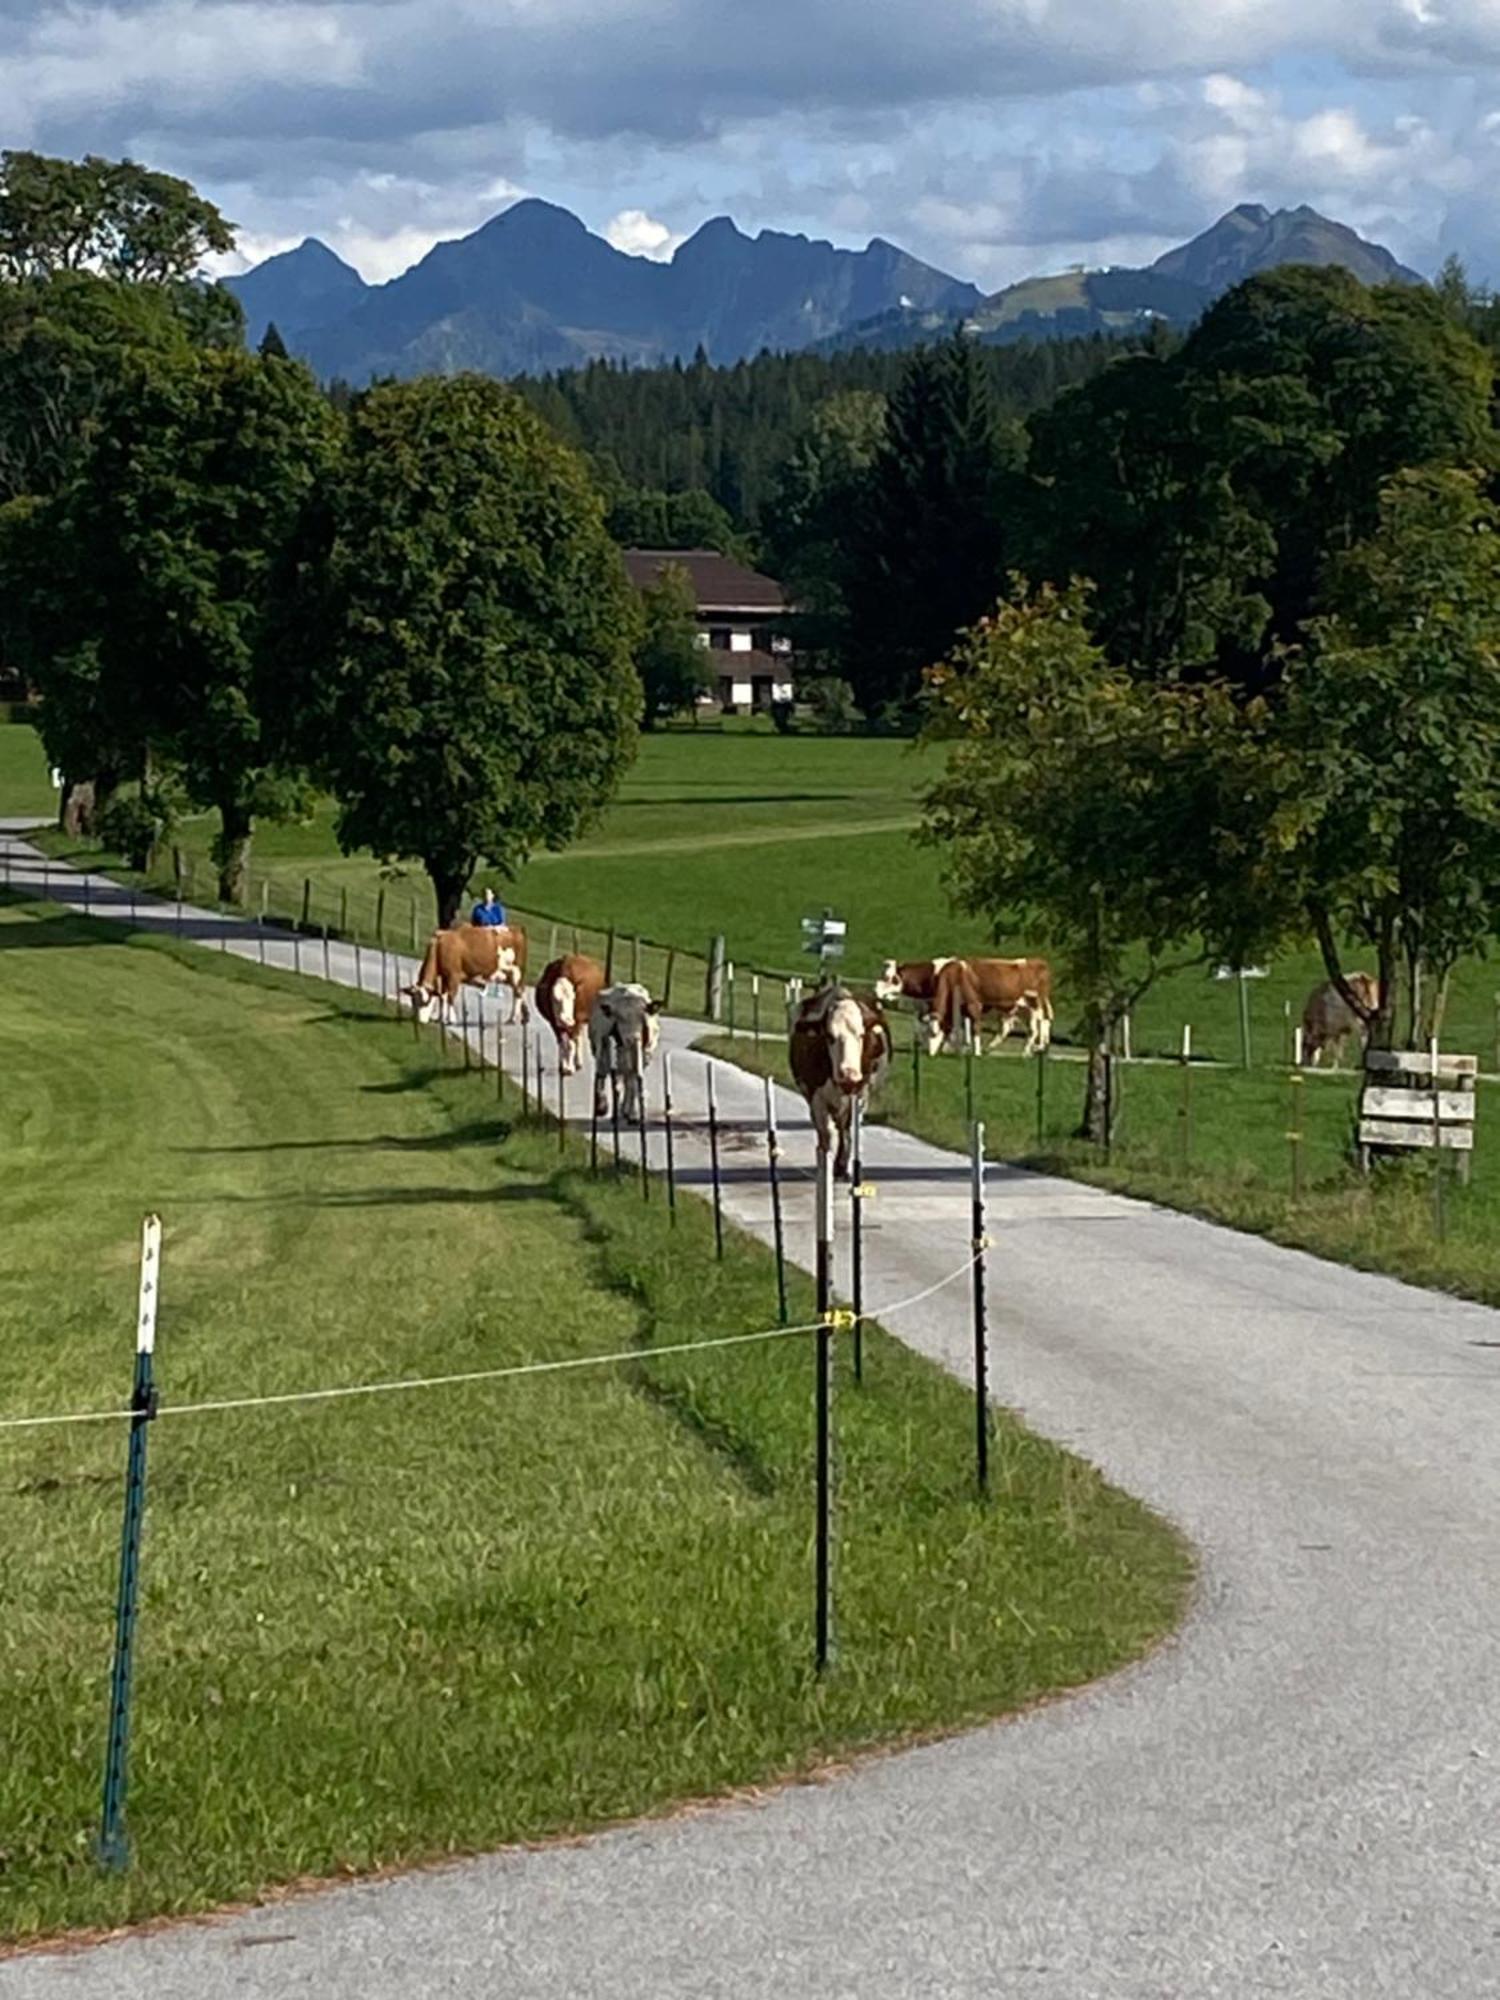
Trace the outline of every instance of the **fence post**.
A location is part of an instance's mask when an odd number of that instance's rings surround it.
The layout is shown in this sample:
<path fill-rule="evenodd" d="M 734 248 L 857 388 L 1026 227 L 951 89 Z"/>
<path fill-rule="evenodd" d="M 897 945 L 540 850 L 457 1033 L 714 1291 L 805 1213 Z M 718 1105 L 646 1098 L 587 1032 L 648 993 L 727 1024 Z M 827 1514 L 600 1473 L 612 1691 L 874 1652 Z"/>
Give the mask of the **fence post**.
<path fill-rule="evenodd" d="M 709 950 L 705 986 L 705 1013 L 710 1021 L 717 1023 L 721 1018 L 723 1002 L 723 986 L 725 962 L 725 938 L 720 933 L 711 939 Z"/>
<path fill-rule="evenodd" d="M 640 941 L 639 934 L 632 934 L 631 943 L 631 983 L 640 983 Z"/>
<path fill-rule="evenodd" d="M 377 891 L 375 925 L 377 942 L 384 948 L 384 921 L 386 897 L 386 890 L 383 884 Z"/>
<path fill-rule="evenodd" d="M 716 1252 L 716 1257 L 722 1261 L 724 1250 L 719 1137 L 713 1064 L 711 1058 L 705 1058 L 705 1067 L 711 1162 L 711 1172 Z"/>
<path fill-rule="evenodd" d="M 1181 1152 L 1183 1169 L 1188 1169 L 1191 1157 L 1191 1054 L 1192 1032 L 1190 1023 L 1184 1023 L 1182 1031 L 1181 1060 L 1182 1072 L 1182 1084 L 1179 1117 Z"/>
<path fill-rule="evenodd" d="M 529 1017 L 525 1017 L 521 1024 L 521 1106 L 523 1120 L 529 1116 L 530 1106 L 530 1034 Z"/>
<path fill-rule="evenodd" d="M 965 1093 L 966 1123 L 972 1125 L 974 1118 L 974 1079 L 975 1033 L 972 1018 L 965 1016 Z"/>
<path fill-rule="evenodd" d="M 856 1096 L 851 1111 L 851 1279 L 853 1322 L 853 1372 L 856 1383 L 863 1382 L 863 1209 L 864 1199 L 862 1147 L 863 1132 L 862 1101 Z"/>
<path fill-rule="evenodd" d="M 134 1640 L 138 1606 L 140 1542 L 146 1495 L 147 1429 L 157 1410 L 152 1370 L 161 1263 L 161 1222 L 152 1214 L 143 1223 L 134 1375 L 111 1681 L 109 1720 L 98 1857 L 103 1868 L 122 1871 L 128 1863 L 128 1843 L 124 1823 L 127 1788 Z"/>
<path fill-rule="evenodd" d="M 759 1053 L 761 1038 L 760 1003 L 760 979 L 758 973 L 752 973 L 751 978 L 752 1002 L 752 1028 L 754 1049 Z"/>
<path fill-rule="evenodd" d="M 340 891 L 340 901 L 339 930 L 342 937 L 348 937 L 348 892 L 347 885 L 342 885 Z"/>
<path fill-rule="evenodd" d="M 833 1624 L 831 1594 L 831 1541 L 832 1479 L 831 1416 L 834 1324 L 832 1286 L 834 1218 L 832 1149 L 820 1148 L 817 1158 L 817 1217 L 816 1278 L 818 1325 L 815 1336 L 815 1666 L 819 1675 L 827 1669 L 833 1652 Z"/>
<path fill-rule="evenodd" d="M 1046 1102 L 1046 1079 L 1049 1045 L 1045 1041 L 1037 1052 L 1036 1112 L 1036 1138 L 1038 1153 L 1043 1150 L 1045 1142 Z"/>
<path fill-rule="evenodd" d="M 362 961 L 361 947 L 357 935 L 354 941 L 354 961 L 356 976 L 356 990 L 363 993 Z"/>
<path fill-rule="evenodd" d="M 921 1023 L 919 1018 L 914 1015 L 912 1032 L 913 1084 L 913 1110 L 920 1109 L 921 1091 Z"/>
<path fill-rule="evenodd" d="M 612 985 L 614 980 L 615 929 L 612 923 L 607 932 L 605 959 L 605 973 L 606 985 Z"/>
<path fill-rule="evenodd" d="M 646 1102 L 646 1073 L 644 1062 L 639 1076 L 638 1111 L 638 1128 L 640 1155 L 640 1178 L 642 1201 L 649 1203 L 650 1193 L 648 1134 Z"/>
<path fill-rule="evenodd" d="M 304 877 L 299 927 L 305 930 L 310 924 L 311 884 L 310 878 Z"/>
<path fill-rule="evenodd" d="M 1302 1189 L 1302 1099 L 1303 1077 L 1301 1071 L 1301 1027 L 1296 1032 L 1296 1063 L 1289 1071 L 1289 1122 L 1287 1135 L 1290 1149 L 1290 1172 L 1293 1202 L 1300 1200 Z"/>
<path fill-rule="evenodd" d="M 675 1229 L 676 1219 L 675 1157 L 671 1079 L 671 1055 L 669 1051 L 663 1058 L 664 1105 L 664 1125 L 669 1223 Z"/>
<path fill-rule="evenodd" d="M 461 989 L 460 1004 L 460 1030 L 463 1052 L 463 1069 L 467 1074 L 471 1067 L 471 1054 L 469 1036 L 467 986 Z M 356 941 L 356 958 L 358 958 L 358 945 Z"/>
<path fill-rule="evenodd" d="M 1248 990 L 1248 985 L 1244 968 L 1238 968 L 1237 973 L 1242 1069 L 1249 1070 L 1251 1066 L 1251 1047 Z"/>
<path fill-rule="evenodd" d="M 590 1171 L 592 1176 L 597 1176 L 598 1168 L 598 1155 L 599 1093 L 597 1076 L 592 1076 L 590 1082 Z"/>
<path fill-rule="evenodd" d="M 664 1012 L 670 1011 L 671 995 L 676 954 L 675 947 L 668 947 L 662 1002 L 662 1008 Z"/>
<path fill-rule="evenodd" d="M 1439 1039 L 1435 1034 L 1430 1040 L 1432 1091 L 1434 1168 L 1433 1184 L 1435 1232 L 1439 1242 L 1444 1241 L 1445 1231 L 1440 1081 L 1439 1076 Z"/>
<path fill-rule="evenodd" d="M 768 1176 L 772 1215 L 778 1303 L 778 1324 L 787 1325 L 789 1318 L 786 1278 L 784 1228 L 779 1169 L 780 1151 L 773 1080 L 766 1076 L 764 1083 Z"/>
<path fill-rule="evenodd" d="M 566 1077 L 562 1044 L 559 1042 L 557 1052 L 557 1110 L 559 1133 L 559 1153 L 565 1155 L 567 1132 Z"/>
<path fill-rule="evenodd" d="M 987 1232 L 984 1124 L 976 1122 L 971 1126 L 971 1184 L 973 1280 L 973 1307 L 976 1479 L 981 1498 L 989 1497 L 989 1439 L 986 1265 L 988 1245 Z"/>

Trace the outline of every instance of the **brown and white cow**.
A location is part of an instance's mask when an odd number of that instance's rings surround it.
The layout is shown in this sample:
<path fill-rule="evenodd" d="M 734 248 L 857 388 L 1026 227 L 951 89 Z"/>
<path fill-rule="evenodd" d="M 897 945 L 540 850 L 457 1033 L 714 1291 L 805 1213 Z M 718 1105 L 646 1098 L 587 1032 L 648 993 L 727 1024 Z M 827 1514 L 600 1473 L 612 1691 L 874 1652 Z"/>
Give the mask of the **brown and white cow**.
<path fill-rule="evenodd" d="M 1329 1053 L 1334 1064 L 1342 1065 L 1344 1047 L 1351 1035 L 1358 1035 L 1362 1045 L 1366 1037 L 1366 1027 L 1331 980 L 1327 981 L 1309 993 L 1302 1015 L 1303 1060 L 1310 1065 L 1319 1066 L 1324 1055 Z M 1373 1011 L 1379 1003 L 1379 986 L 1375 976 L 1356 971 L 1346 975 L 1347 984 L 1361 1004 Z"/>
<path fill-rule="evenodd" d="M 594 1061 L 594 1110 L 599 1119 L 608 1115 L 610 1085 L 621 1094 L 621 1114 L 628 1123 L 636 1123 L 644 1113 L 644 1074 L 652 1059 L 659 1040 L 658 1002 L 652 999 L 646 987 L 638 983 L 622 983 L 605 988 L 598 996 L 589 1017 L 589 1033 Z"/>
<path fill-rule="evenodd" d="M 552 961 L 540 976 L 534 993 L 537 1011 L 552 1030 L 557 1040 L 561 1070 L 566 1077 L 575 1074 L 581 1066 L 582 1046 L 596 1002 L 606 986 L 606 970 L 595 959 L 579 954 L 569 954 Z"/>
<path fill-rule="evenodd" d="M 971 1032 L 976 1052 L 982 1049 L 982 1030 L 986 1016 L 999 1021 L 999 1032 L 991 1047 L 999 1047 L 1013 1030 L 1025 1022 L 1029 1030 L 1024 1054 L 1037 1054 L 1050 1044 L 1053 1015 L 1050 992 L 1050 966 L 1042 959 L 972 959 L 951 959 L 937 975 L 928 1022 L 928 1052 L 934 1056 L 946 1045 L 951 1051 L 961 1050 Z"/>
<path fill-rule="evenodd" d="M 511 1019 L 526 1019 L 525 978 L 527 946 L 526 932 L 516 925 L 490 926 L 463 924 L 431 934 L 416 982 L 407 990 L 419 1020 L 426 1024 L 440 1008 L 447 1021 L 454 1018 L 460 992 L 467 984 L 483 989 L 498 981 L 509 988 L 511 995 Z"/>
<path fill-rule="evenodd" d="M 850 1131 L 854 1104 L 880 1085 L 889 1066 L 892 1045 L 888 1023 L 880 1008 L 834 983 L 818 990 L 799 1005 L 790 1034 L 790 1064 L 794 1078 L 809 1106 L 821 1154 L 828 1151 L 838 1135 L 834 1171 L 838 1178 L 847 1176 L 850 1152 Z"/>
<path fill-rule="evenodd" d="M 927 1011 L 931 1007 L 939 974 L 952 960 L 944 956 L 925 960 L 900 962 L 888 959 L 873 989 L 878 1002 L 888 1004 L 904 999 L 915 1001 L 920 1010 Z"/>

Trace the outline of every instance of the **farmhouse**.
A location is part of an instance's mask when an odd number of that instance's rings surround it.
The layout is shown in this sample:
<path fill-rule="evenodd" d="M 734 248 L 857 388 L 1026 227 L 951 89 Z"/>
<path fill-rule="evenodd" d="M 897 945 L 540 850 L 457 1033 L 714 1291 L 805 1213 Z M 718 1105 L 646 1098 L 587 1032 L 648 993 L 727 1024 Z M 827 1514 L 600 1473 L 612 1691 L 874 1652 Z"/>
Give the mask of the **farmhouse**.
<path fill-rule="evenodd" d="M 687 573 L 695 598 L 699 644 L 712 653 L 716 681 L 710 698 L 727 713 L 762 711 L 793 696 L 791 640 L 778 628 L 791 609 L 779 583 L 714 550 L 626 549 L 623 556 L 630 578 L 640 590 L 652 584 L 667 565 L 677 565 Z"/>

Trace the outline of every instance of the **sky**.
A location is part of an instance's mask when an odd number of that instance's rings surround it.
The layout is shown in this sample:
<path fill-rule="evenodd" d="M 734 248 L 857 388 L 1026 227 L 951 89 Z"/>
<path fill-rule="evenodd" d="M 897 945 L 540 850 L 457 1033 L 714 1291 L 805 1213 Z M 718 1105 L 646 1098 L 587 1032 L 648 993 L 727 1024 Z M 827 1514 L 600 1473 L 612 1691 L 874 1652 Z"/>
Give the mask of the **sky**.
<path fill-rule="evenodd" d="M 240 228 L 236 269 L 316 234 L 375 282 L 399 274 L 439 240 L 465 234 L 522 194 L 558 201 L 624 250 L 662 258 L 711 215 L 860 246 L 877 234 L 988 290 L 1041 270 L 1147 261 L 1241 201 L 1314 206 L 1358 228 L 1425 273 L 1455 250 L 1479 279 L 1500 277 L 1500 0 L 340 0 L 0 0 L 0 146 L 137 158 L 193 180 Z"/>

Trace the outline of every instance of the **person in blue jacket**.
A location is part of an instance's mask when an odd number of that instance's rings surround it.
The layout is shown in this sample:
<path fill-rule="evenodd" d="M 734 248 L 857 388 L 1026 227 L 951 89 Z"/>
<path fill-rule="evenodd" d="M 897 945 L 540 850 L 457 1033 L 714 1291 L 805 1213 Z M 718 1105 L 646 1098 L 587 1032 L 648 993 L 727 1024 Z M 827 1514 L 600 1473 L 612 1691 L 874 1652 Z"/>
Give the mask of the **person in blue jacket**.
<path fill-rule="evenodd" d="M 505 909 L 496 896 L 492 888 L 486 887 L 483 899 L 474 906 L 471 915 L 471 922 L 477 926 L 495 927 L 504 926 L 507 920 Z"/>

